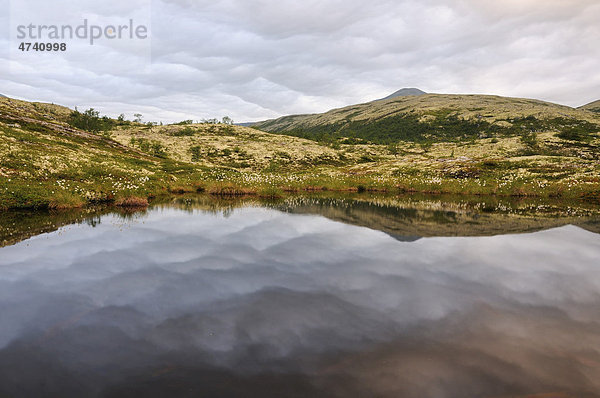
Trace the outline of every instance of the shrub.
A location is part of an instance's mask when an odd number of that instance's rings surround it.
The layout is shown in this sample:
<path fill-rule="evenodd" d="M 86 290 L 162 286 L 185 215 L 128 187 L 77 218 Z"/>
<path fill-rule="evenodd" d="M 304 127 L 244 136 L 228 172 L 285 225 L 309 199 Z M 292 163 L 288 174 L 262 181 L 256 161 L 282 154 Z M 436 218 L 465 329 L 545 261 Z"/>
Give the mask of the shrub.
<path fill-rule="evenodd" d="M 100 117 L 99 112 L 91 108 L 82 113 L 76 109 L 69 115 L 68 123 L 72 126 L 86 131 L 95 132 L 95 133 L 112 129 L 116 125 L 115 121 L 106 116 Z"/>
<path fill-rule="evenodd" d="M 191 159 L 193 162 L 197 162 L 201 160 L 202 150 L 203 149 L 199 146 L 191 146 L 188 151 L 191 155 Z"/>
<path fill-rule="evenodd" d="M 159 142 L 157 141 L 152 141 L 151 145 L 151 149 L 150 153 L 154 156 L 161 158 L 165 158 L 167 157 L 167 153 L 164 146 Z"/>
<path fill-rule="evenodd" d="M 185 127 L 185 128 L 174 131 L 169 133 L 168 135 L 176 137 L 189 136 L 193 136 L 196 134 L 196 130 L 190 127 Z"/>

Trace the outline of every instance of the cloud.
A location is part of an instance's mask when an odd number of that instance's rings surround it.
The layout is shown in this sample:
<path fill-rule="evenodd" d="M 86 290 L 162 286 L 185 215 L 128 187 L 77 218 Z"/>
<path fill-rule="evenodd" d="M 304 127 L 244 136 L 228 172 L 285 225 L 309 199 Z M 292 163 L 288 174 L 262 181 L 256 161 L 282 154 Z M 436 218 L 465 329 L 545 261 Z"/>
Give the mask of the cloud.
<path fill-rule="evenodd" d="M 59 1 L 63 6 L 41 7 L 42 0 L 25 3 L 12 1 L 11 28 L 18 23 L 80 20 L 82 15 L 100 23 L 116 23 L 129 16 L 151 26 L 150 48 L 132 43 L 101 43 L 92 47 L 77 42 L 64 54 L 20 54 L 14 51 L 15 39 L 6 44 L 6 33 L 0 36 L 0 41 L 11 48 L 10 54 L 0 54 L 0 67 L 4 72 L 0 80 L 4 94 L 83 107 L 93 106 L 110 115 L 140 111 L 150 120 L 170 121 L 228 115 L 238 121 L 257 120 L 293 113 L 321 112 L 332 108 L 382 97 L 402 87 L 415 86 L 430 92 L 451 93 L 484 93 L 537 98 L 577 106 L 596 99 L 600 90 L 600 48 L 596 45 L 600 37 L 600 4 L 592 0 L 561 1 L 507 0 L 484 2 L 473 0 L 433 0 L 319 1 L 203 1 L 169 0 L 123 2 Z"/>

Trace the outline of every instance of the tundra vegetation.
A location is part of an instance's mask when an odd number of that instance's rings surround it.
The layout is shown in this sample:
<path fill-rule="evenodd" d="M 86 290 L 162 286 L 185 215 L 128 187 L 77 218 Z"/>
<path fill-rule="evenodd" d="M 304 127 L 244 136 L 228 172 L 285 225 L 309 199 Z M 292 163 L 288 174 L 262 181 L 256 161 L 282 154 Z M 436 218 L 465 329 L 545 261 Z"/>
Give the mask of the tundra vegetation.
<path fill-rule="evenodd" d="M 253 128 L 234 125 L 230 118 L 202 120 L 196 123 L 192 119 L 165 126 L 143 121 L 142 115 L 136 113 L 134 122 L 126 120 L 124 114 L 113 120 L 92 109 L 82 112 L 51 104 L 33 103 L 6 98 L 0 98 L 0 208 L 66 208 L 101 203 L 118 203 L 124 205 L 144 205 L 149 198 L 172 193 L 202 192 L 219 196 L 253 195 L 271 198 L 302 191 L 374 191 L 391 193 L 412 192 L 436 194 L 491 195 L 499 197 L 556 197 L 577 201 L 600 202 L 600 115 L 591 109 L 576 109 L 539 101 L 486 96 L 423 95 L 418 97 L 401 97 L 338 109 L 324 114 L 291 116 L 255 124 Z"/>

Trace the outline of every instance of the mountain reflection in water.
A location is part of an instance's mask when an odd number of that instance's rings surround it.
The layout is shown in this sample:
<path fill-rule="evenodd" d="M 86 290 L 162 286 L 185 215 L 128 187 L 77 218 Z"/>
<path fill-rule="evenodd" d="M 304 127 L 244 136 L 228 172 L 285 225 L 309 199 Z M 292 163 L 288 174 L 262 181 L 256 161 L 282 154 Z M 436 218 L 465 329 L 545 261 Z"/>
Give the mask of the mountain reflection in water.
<path fill-rule="evenodd" d="M 258 207 L 233 209 L 225 215 L 197 210 L 185 211 L 167 206 L 127 219 L 108 213 L 92 224 L 73 225 L 0 249 L 0 397 L 411 397 L 500 397 L 545 394 L 554 397 L 600 397 L 600 235 L 570 225 L 534 233 L 483 237 L 439 237 L 396 240 L 392 231 L 380 231 L 333 221 L 337 218 L 293 213 Z"/>

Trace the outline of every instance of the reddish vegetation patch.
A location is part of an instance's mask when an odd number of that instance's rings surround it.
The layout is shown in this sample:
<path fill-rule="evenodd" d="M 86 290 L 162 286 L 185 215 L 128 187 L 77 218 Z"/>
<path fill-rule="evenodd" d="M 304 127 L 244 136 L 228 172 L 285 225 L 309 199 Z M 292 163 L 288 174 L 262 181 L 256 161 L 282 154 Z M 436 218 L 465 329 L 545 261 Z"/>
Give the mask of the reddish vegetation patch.
<path fill-rule="evenodd" d="M 115 205 L 123 207 L 147 207 L 149 204 L 148 199 L 135 196 L 131 196 L 129 197 L 121 198 L 117 200 L 116 199 Z"/>

